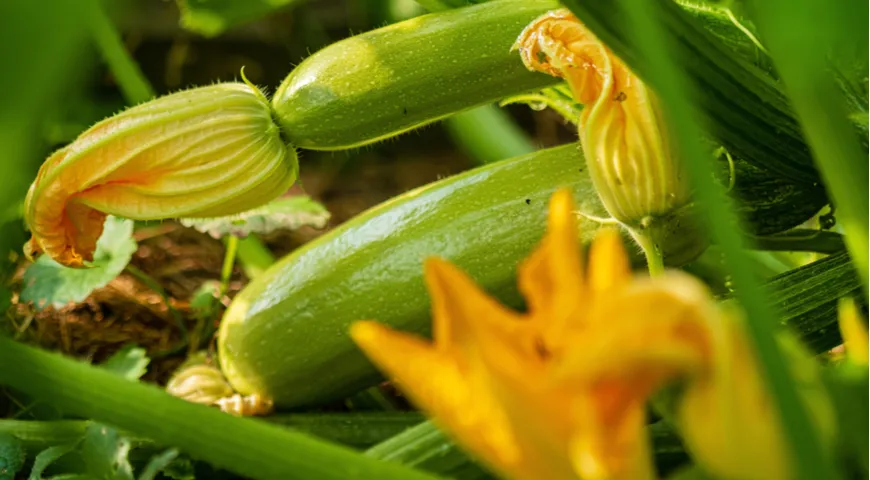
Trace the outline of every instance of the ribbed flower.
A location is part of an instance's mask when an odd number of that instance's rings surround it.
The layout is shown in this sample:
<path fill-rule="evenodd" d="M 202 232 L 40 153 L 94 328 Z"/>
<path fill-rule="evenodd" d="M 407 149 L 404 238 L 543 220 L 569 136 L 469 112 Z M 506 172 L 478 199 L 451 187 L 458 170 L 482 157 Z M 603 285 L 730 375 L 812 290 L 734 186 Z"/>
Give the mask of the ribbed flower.
<path fill-rule="evenodd" d="M 684 178 L 681 163 L 671 148 L 658 98 L 642 81 L 568 10 L 560 9 L 541 16 L 525 28 L 515 44 L 525 65 L 530 69 L 565 79 L 578 103 L 584 106 L 578 124 L 581 144 L 592 179 L 603 204 L 612 217 L 628 228 L 644 249 L 655 248 L 669 257 L 672 263 L 682 263 L 692 259 L 707 247 L 707 238 L 691 217 L 690 207 L 691 197 L 687 182 Z"/>
<path fill-rule="evenodd" d="M 174 93 L 134 107 L 98 123 L 80 135 L 75 141 L 52 154 L 41 167 L 25 201 L 25 215 L 33 236 L 24 251 L 29 255 L 44 252 L 60 263 L 72 267 L 80 267 L 91 260 L 106 214 L 138 220 L 151 220 L 181 217 L 212 217 L 236 214 L 264 204 L 287 190 L 297 177 L 298 165 L 295 151 L 285 143 L 272 119 L 269 103 L 260 91 L 247 83 L 225 83 Z"/>
<path fill-rule="evenodd" d="M 704 422 L 729 422 L 731 439 L 750 447 L 754 441 L 747 435 L 776 426 L 761 383 L 732 382 L 746 374 L 757 381 L 754 360 L 741 336 L 722 335 L 736 325 L 731 317 L 722 313 L 703 284 L 685 273 L 674 271 L 655 277 L 633 276 L 619 236 L 612 230 L 603 230 L 591 245 L 588 268 L 583 269 L 572 202 L 568 191 L 558 191 L 551 200 L 547 234 L 535 252 L 519 267 L 519 286 L 527 301 L 528 313 L 519 313 L 501 306 L 458 269 L 436 258 L 425 262 L 426 281 L 432 299 L 433 342 L 368 321 L 354 323 L 351 336 L 372 361 L 397 382 L 409 398 L 455 438 L 457 442 L 506 478 L 559 480 L 654 479 L 645 415 L 647 400 L 663 386 L 678 379 L 703 400 L 721 400 L 733 410 L 708 410 L 723 417 L 692 423 L 700 434 L 691 438 L 706 455 L 711 438 L 703 436 Z M 683 404 L 687 412 L 700 403 L 690 396 Z M 739 370 L 734 370 L 732 353 L 741 353 Z"/>

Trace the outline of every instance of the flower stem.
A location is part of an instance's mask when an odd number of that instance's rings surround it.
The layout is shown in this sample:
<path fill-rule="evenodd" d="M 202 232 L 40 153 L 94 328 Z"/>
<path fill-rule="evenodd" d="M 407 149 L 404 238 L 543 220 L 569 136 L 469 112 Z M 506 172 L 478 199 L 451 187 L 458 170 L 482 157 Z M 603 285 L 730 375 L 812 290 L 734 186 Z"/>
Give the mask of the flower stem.
<path fill-rule="evenodd" d="M 632 236 L 641 248 L 643 251 L 646 258 L 649 272 L 652 277 L 660 275 L 664 272 L 664 267 L 663 256 L 661 251 L 650 236 L 646 233 L 633 230 L 630 230 Z"/>
<path fill-rule="evenodd" d="M 225 239 L 226 250 L 221 271 L 221 276 L 220 297 L 223 297 L 228 292 L 229 284 L 234 266 L 239 243 L 238 237 L 231 235 Z"/>

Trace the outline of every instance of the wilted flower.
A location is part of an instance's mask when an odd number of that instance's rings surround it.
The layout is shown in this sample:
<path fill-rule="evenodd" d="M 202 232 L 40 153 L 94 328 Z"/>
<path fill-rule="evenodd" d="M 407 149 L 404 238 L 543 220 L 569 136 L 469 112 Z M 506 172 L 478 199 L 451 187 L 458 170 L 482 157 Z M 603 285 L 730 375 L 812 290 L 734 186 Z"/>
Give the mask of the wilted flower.
<path fill-rule="evenodd" d="M 635 74 L 600 41 L 568 10 L 562 9 L 544 14 L 526 27 L 516 42 L 524 64 L 530 69 L 566 79 L 577 102 L 584 105 L 578 124 L 581 144 L 592 179 L 603 204 L 612 217 L 628 228 L 644 249 L 658 249 L 674 263 L 683 263 L 694 258 L 707 247 L 707 238 L 691 216 L 689 187 L 683 176 L 681 163 L 672 151 L 657 97 Z"/>
<path fill-rule="evenodd" d="M 90 260 L 107 214 L 138 220 L 150 220 L 181 217 L 212 217 L 236 214 L 264 204 L 286 191 L 296 178 L 298 167 L 295 151 L 281 139 L 279 128 L 272 119 L 269 103 L 260 91 L 247 83 L 225 83 L 174 93 L 134 107 L 98 123 L 80 135 L 75 141 L 51 155 L 42 166 L 28 193 L 25 203 L 25 215 L 33 236 L 25 249 L 28 255 L 44 252 L 60 263 L 72 267 L 80 267 Z"/>
<path fill-rule="evenodd" d="M 519 285 L 527 300 L 528 313 L 522 314 L 507 309 L 481 291 L 466 275 L 441 259 L 426 262 L 426 281 L 432 298 L 434 343 L 368 321 L 355 323 L 350 332 L 360 348 L 404 390 L 412 400 L 467 449 L 509 479 L 654 479 L 645 415 L 646 401 L 664 385 L 677 380 L 685 381 L 690 395 L 683 402 L 683 419 L 692 419 L 692 435 L 686 438 L 704 463 L 715 439 L 699 431 L 711 422 L 729 433 L 728 441 L 741 443 L 727 453 L 729 459 L 747 448 L 778 454 L 785 449 L 752 355 L 742 336 L 736 335 L 737 322 L 720 311 L 703 284 L 679 270 L 654 277 L 633 277 L 620 240 L 613 230 L 604 230 L 591 245 L 588 268 L 582 268 L 570 193 L 558 191 L 551 201 L 547 236 L 519 270 Z M 776 432 L 756 440 L 751 435 L 759 432 Z M 703 404 L 708 418 L 696 420 Z M 716 474 L 721 462 L 710 462 L 711 471 Z M 782 466 L 783 456 L 767 460 Z M 816 383 L 807 387 L 816 395 Z M 738 381 L 749 375 L 746 386 Z"/>

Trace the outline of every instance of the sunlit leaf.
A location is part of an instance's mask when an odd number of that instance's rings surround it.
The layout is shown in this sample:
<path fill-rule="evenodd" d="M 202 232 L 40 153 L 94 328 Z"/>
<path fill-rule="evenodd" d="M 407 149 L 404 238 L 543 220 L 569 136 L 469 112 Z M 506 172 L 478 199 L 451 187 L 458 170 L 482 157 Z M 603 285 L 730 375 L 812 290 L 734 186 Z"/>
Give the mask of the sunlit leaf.
<path fill-rule="evenodd" d="M 101 366 L 106 369 L 132 380 L 138 380 L 146 371 L 150 360 L 146 354 L 146 350 L 133 344 L 130 344 L 123 347 L 106 360 Z"/>
<path fill-rule="evenodd" d="M 301 195 L 290 197 L 280 198 L 269 203 L 262 207 L 234 216 L 202 219 L 181 219 L 180 223 L 216 238 L 220 238 L 227 235 L 232 235 L 243 237 L 253 233 L 268 233 L 282 229 L 293 230 L 305 226 L 311 226 L 315 228 L 321 228 L 325 227 L 331 215 L 324 206 L 307 196 Z"/>
<path fill-rule="evenodd" d="M 78 442 L 69 444 L 54 446 L 45 449 L 36 455 L 28 480 L 42 480 L 44 471 L 53 463 L 62 457 L 76 450 Z"/>
<path fill-rule="evenodd" d="M 102 480 L 134 480 L 132 468 L 127 457 L 131 448 L 130 440 L 120 435 L 116 429 L 103 424 L 93 423 L 88 426 L 80 448 L 80 452 L 90 474 Z"/>
<path fill-rule="evenodd" d="M 132 221 L 109 216 L 105 222 L 104 231 L 97 244 L 93 263 L 88 268 L 78 269 L 67 268 L 57 263 L 46 255 L 42 255 L 36 262 L 29 266 L 24 275 L 24 287 L 21 293 L 21 300 L 34 303 L 40 309 L 50 306 L 61 307 L 71 302 L 81 302 L 95 289 L 103 287 L 123 271 L 137 248 L 136 241 L 132 238 L 133 226 Z"/>

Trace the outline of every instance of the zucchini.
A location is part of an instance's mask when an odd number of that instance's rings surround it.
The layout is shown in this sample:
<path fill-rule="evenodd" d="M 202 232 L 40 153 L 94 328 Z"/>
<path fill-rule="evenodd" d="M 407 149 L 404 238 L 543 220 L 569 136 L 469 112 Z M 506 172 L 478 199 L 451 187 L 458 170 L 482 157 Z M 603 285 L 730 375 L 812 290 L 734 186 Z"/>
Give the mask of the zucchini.
<path fill-rule="evenodd" d="M 272 102 L 276 118 L 287 140 L 297 147 L 316 150 L 334 150 L 356 147 L 391 137 L 472 107 L 497 101 L 505 97 L 554 85 L 561 81 L 557 78 L 528 71 L 511 48 L 519 33 L 534 18 L 560 5 L 553 0 L 495 0 L 488 3 L 424 15 L 345 39 L 330 45 L 307 58 L 287 76 L 274 95 Z"/>
<path fill-rule="evenodd" d="M 429 326 L 429 302 L 422 278 L 422 260 L 429 255 L 439 255 L 458 265 L 507 305 L 522 306 L 515 284 L 515 267 L 543 236 L 547 201 L 558 186 L 570 186 L 580 209 L 588 214 L 604 216 L 577 145 L 566 145 L 490 164 L 403 194 L 366 212 L 285 257 L 252 282 L 234 299 L 220 326 L 218 344 L 221 367 L 232 386 L 243 395 L 256 393 L 271 397 L 280 408 L 334 401 L 376 383 L 381 377 L 346 335 L 349 324 L 358 319 L 377 319 L 399 329 L 427 334 Z M 738 177 L 737 194 L 745 198 L 756 196 L 759 200 L 742 206 L 745 214 L 758 209 L 790 211 L 779 216 L 783 223 L 775 227 L 765 222 L 764 229 L 782 231 L 806 220 L 818 210 L 802 191 L 784 189 L 779 195 L 768 195 L 775 188 L 775 180 L 759 175 Z M 587 220 L 579 232 L 584 241 L 589 240 L 599 225 Z"/>

